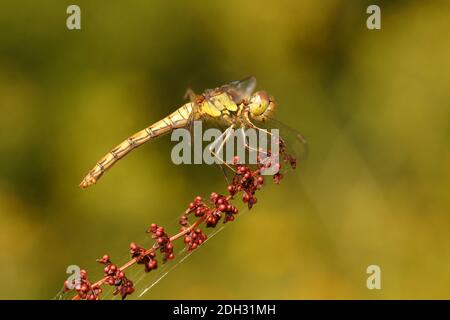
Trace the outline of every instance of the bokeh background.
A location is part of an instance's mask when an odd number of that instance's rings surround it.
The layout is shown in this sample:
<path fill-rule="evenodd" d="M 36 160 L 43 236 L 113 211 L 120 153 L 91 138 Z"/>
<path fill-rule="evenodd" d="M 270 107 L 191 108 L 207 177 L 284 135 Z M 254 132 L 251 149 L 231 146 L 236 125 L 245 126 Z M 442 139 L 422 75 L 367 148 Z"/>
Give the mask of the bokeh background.
<path fill-rule="evenodd" d="M 401 1 L 235 1 L 18 1 L 3 2 L 0 11 L 0 288 L 0 298 L 47 299 L 55 297 L 62 286 L 67 265 L 76 264 L 88 269 L 93 279 L 100 275 L 101 267 L 94 260 L 106 252 L 119 262 L 126 258 L 129 241 L 143 242 L 147 226 L 153 222 L 175 226 L 176 219 L 193 197 L 226 188 L 221 174 L 214 166 L 175 166 L 170 160 L 171 141 L 168 137 L 153 142 L 132 153 L 92 188 L 82 191 L 77 184 L 97 160 L 124 138 L 168 114 L 183 103 L 183 95 L 188 86 L 198 91 L 253 74 L 258 78 L 258 88 L 267 90 L 278 99 L 277 118 L 305 133 L 311 147 L 307 160 L 278 186 L 271 186 L 261 191 L 258 204 L 182 263 L 142 298 L 149 299 L 307 299 L 450 298 L 450 88 L 450 41 L 449 2 Z M 366 9 L 369 4 L 381 5 L 382 30 L 372 32 L 366 28 Z M 78 3 L 82 12 L 82 31 L 66 30 L 66 7 Z M 366 289 L 366 267 L 374 263 L 382 267 L 382 290 Z M 141 280 L 138 290 L 151 284 L 150 276 Z"/>

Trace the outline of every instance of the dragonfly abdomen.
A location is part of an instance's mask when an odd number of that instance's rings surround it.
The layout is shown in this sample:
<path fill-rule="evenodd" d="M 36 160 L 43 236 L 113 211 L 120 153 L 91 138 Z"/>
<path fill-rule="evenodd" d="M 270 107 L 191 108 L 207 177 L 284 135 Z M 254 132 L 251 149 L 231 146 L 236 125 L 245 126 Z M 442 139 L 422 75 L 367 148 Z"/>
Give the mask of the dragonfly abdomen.
<path fill-rule="evenodd" d="M 134 149 L 148 141 L 171 131 L 176 128 L 185 127 L 190 120 L 193 113 L 194 103 L 187 103 L 165 118 L 138 132 L 126 139 L 98 161 L 85 177 L 80 184 L 80 188 L 86 188 L 96 183 L 99 178 L 118 161 Z"/>

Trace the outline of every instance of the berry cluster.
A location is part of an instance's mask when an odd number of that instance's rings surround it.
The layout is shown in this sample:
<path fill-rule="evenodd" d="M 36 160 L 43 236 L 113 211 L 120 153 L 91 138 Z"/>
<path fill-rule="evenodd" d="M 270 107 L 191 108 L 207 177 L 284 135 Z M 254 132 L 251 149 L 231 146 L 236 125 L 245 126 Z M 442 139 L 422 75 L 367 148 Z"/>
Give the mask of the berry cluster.
<path fill-rule="evenodd" d="M 186 215 L 187 215 L 193 212 L 196 217 L 201 217 L 208 216 L 211 212 L 210 208 L 204 203 L 202 197 L 198 196 L 194 199 L 194 201 L 190 203 L 189 204 Z"/>
<path fill-rule="evenodd" d="M 159 248 L 160 252 L 164 254 L 163 258 L 163 262 L 174 259 L 174 255 L 173 250 L 174 249 L 170 236 L 165 232 L 164 228 L 153 223 L 149 229 L 148 228 L 147 233 L 151 233 L 152 234 L 152 238 L 156 240 L 157 247 Z"/>
<path fill-rule="evenodd" d="M 235 217 L 234 217 L 238 212 L 238 208 L 231 204 L 230 200 L 232 196 L 230 193 L 230 197 L 223 196 L 213 192 L 210 197 L 210 201 L 215 207 L 214 211 L 219 218 L 221 217 L 221 213 L 225 214 L 224 223 L 230 221 L 234 221 Z M 215 226 L 216 222 L 217 221 L 215 217 L 211 217 L 211 226 Z M 207 227 L 209 221 L 207 219 Z"/>
<path fill-rule="evenodd" d="M 297 163 L 297 159 L 287 152 L 286 148 L 287 148 L 285 143 L 283 139 L 279 138 L 279 153 L 283 159 L 284 162 L 289 164 L 290 165 L 292 169 L 296 169 Z"/>
<path fill-rule="evenodd" d="M 157 268 L 156 252 L 152 251 L 146 254 L 146 250 L 142 247 L 138 245 L 134 242 L 133 242 L 131 243 L 130 244 L 130 253 L 132 258 L 136 259 L 136 263 L 139 264 L 144 264 L 145 268 L 145 272 L 148 272 Z"/>
<path fill-rule="evenodd" d="M 112 263 L 108 255 L 102 255 L 104 256 L 96 261 L 106 266 L 103 268 L 104 276 L 104 283 L 114 287 L 115 285 L 116 289 L 113 293 L 115 295 L 120 294 L 123 300 L 128 295 L 134 292 L 133 282 L 126 277 L 124 271 L 116 265 Z M 98 299 L 98 294 L 96 298 Z"/>
<path fill-rule="evenodd" d="M 259 167 L 253 171 L 252 171 L 250 167 L 240 164 L 236 164 L 236 173 L 233 178 L 232 183 L 228 188 L 229 192 L 232 196 L 238 192 L 243 191 L 242 200 L 247 205 L 250 210 L 257 201 L 257 198 L 254 196 L 257 190 L 261 189 L 264 184 L 264 178 L 261 174 L 261 168 Z"/>
<path fill-rule="evenodd" d="M 124 278 L 121 282 L 119 286 L 116 286 L 116 290 L 113 293 L 113 295 L 117 295 L 119 292 L 121 296 L 123 300 L 124 299 L 128 296 L 126 295 L 132 294 L 135 290 L 134 285 L 132 281 L 126 278 Z"/>
<path fill-rule="evenodd" d="M 87 276 L 87 271 L 82 269 L 80 272 L 78 279 L 66 280 L 64 283 L 64 292 L 72 290 L 76 291 L 78 295 L 81 299 L 92 300 L 99 300 L 99 296 L 102 291 L 101 287 L 96 287 L 92 285 Z"/>
<path fill-rule="evenodd" d="M 205 242 L 207 238 L 206 234 L 204 234 L 200 228 L 192 229 L 183 229 L 187 227 L 182 227 L 182 231 L 188 230 L 189 232 L 185 234 L 184 238 L 184 242 L 187 246 L 188 251 L 191 251 L 195 249 L 200 245 Z"/>
<path fill-rule="evenodd" d="M 180 220 L 180 224 L 184 227 L 189 226 L 188 217 L 189 213 L 194 213 L 195 216 L 203 218 L 206 224 L 206 227 L 215 227 L 222 217 L 223 213 L 225 216 L 224 223 L 234 220 L 234 215 L 238 213 L 238 209 L 230 202 L 232 195 L 228 196 L 221 195 L 214 192 L 210 196 L 210 203 L 214 206 L 211 207 L 204 203 L 202 198 L 198 196 L 189 205 L 187 211 L 185 215 L 181 216 Z"/>

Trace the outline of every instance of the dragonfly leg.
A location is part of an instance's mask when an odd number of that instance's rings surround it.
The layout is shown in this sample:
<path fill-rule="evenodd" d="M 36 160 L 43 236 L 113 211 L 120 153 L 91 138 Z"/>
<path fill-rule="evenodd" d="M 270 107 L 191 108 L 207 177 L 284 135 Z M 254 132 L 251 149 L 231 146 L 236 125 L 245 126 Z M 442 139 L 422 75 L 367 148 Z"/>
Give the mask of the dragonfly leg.
<path fill-rule="evenodd" d="M 261 148 L 257 149 L 249 145 L 246 140 L 246 136 L 243 130 L 241 130 L 242 140 L 243 138 L 244 143 L 244 147 L 250 151 L 253 151 L 261 153 L 266 155 L 267 157 L 268 153 L 268 152 L 262 150 Z M 257 127 L 253 127 L 258 130 L 260 129 Z"/>
<path fill-rule="evenodd" d="M 197 94 L 190 88 L 188 88 L 185 93 L 184 98 L 185 99 L 189 99 L 191 103 L 192 102 L 195 102 L 197 98 Z"/>
<path fill-rule="evenodd" d="M 218 166 L 222 172 L 227 183 L 228 186 L 230 183 L 227 173 L 225 170 L 224 166 L 220 165 L 219 163 Z"/>
<path fill-rule="evenodd" d="M 261 128 L 257 126 L 252 122 L 248 116 L 248 114 L 244 114 L 244 116 L 245 120 L 250 127 L 256 129 L 269 135 L 272 136 L 273 134 L 265 129 Z"/>
<path fill-rule="evenodd" d="M 261 128 L 255 125 L 250 119 L 247 112 L 246 114 L 245 112 L 244 117 L 246 124 L 252 128 L 264 133 L 270 136 L 272 140 L 274 138 L 280 138 L 275 135 L 267 130 L 263 128 Z M 256 151 L 260 151 L 262 150 L 258 150 Z M 253 149 L 254 151 L 254 148 Z"/>
<path fill-rule="evenodd" d="M 221 152 L 225 144 L 228 140 L 233 134 L 233 131 L 234 125 L 231 125 L 230 127 L 225 130 L 226 131 L 216 139 L 217 142 L 221 142 L 217 150 L 216 149 L 217 153 L 214 151 L 215 145 L 216 147 L 216 142 L 212 143 L 209 147 L 209 152 L 219 161 L 219 165 L 224 165 L 234 172 L 236 171 L 218 155 L 219 154 L 216 154 Z M 224 137 L 222 141 L 222 139 L 223 135 Z M 227 181 L 229 180 L 226 177 Z"/>

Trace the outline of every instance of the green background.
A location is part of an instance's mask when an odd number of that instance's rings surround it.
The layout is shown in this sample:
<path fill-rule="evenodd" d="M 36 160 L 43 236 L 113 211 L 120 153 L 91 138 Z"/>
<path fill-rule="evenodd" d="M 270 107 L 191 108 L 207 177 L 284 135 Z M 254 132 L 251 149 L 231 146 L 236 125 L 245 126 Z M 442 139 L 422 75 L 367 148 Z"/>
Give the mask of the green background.
<path fill-rule="evenodd" d="M 259 193 L 259 204 L 226 228 L 143 296 L 147 299 L 297 299 L 450 298 L 450 196 L 450 41 L 449 2 L 403 1 L 194 1 L 16 1 L 3 2 L 0 14 L 0 298 L 47 299 L 55 297 L 63 284 L 67 265 L 76 264 L 88 269 L 92 278 L 100 276 L 101 268 L 94 260 L 107 252 L 118 262 L 126 261 L 129 241 L 143 243 L 146 228 L 153 222 L 175 227 L 177 218 L 194 196 L 226 189 L 222 175 L 215 167 L 171 164 L 170 155 L 172 144 L 168 137 L 149 143 L 127 157 L 94 187 L 83 191 L 77 185 L 99 158 L 129 135 L 162 118 L 184 102 L 183 95 L 188 86 L 197 91 L 255 74 L 259 87 L 274 95 L 278 101 L 277 118 L 303 132 L 311 145 L 308 158 L 278 186 L 269 186 Z M 66 27 L 66 8 L 70 3 L 81 6 L 82 30 L 69 31 Z M 382 290 L 366 289 L 366 268 L 373 263 L 382 267 Z M 381 5 L 382 29 L 371 31 L 366 28 L 366 9 L 369 4 Z M 150 274 L 137 283 L 140 291 L 154 278 Z"/>

